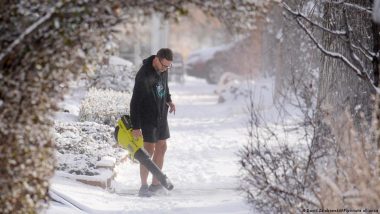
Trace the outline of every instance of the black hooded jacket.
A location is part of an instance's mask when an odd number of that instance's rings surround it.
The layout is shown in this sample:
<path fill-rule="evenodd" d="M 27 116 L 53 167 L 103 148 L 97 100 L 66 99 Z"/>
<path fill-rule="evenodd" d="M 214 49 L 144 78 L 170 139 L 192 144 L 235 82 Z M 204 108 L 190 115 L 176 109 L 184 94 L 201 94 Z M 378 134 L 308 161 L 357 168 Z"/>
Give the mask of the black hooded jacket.
<path fill-rule="evenodd" d="M 167 115 L 168 107 L 165 102 L 171 102 L 171 97 L 168 86 L 168 73 L 167 71 L 160 73 L 155 70 L 152 63 L 155 55 L 153 55 L 143 60 L 143 64 L 137 74 L 135 79 L 135 83 L 132 97 L 130 105 L 130 113 L 133 129 L 140 129 L 142 125 L 147 124 L 151 125 L 156 126 L 159 120 L 167 121 Z M 157 95 L 155 87 L 161 81 L 164 88 L 164 94 L 161 102 Z"/>

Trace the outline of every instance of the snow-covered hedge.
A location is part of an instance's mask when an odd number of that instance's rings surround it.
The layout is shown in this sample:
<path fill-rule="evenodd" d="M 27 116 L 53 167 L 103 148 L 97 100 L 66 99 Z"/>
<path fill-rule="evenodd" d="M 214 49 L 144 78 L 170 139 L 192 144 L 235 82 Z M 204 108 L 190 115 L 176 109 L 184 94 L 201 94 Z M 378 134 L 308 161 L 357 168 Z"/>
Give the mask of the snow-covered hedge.
<path fill-rule="evenodd" d="M 115 57 L 110 57 L 108 65 L 99 65 L 95 68 L 93 73 L 89 73 L 88 78 L 88 88 L 94 87 L 100 89 L 111 89 L 116 91 L 131 92 L 132 90 L 133 83 L 136 72 L 135 66 L 131 62 Z"/>
<path fill-rule="evenodd" d="M 112 147 L 116 142 L 113 136 L 114 128 L 106 125 L 103 125 L 92 122 L 56 122 L 55 125 L 56 161 L 56 169 L 59 171 L 63 171 L 71 174 L 80 175 L 88 175 L 90 176 L 99 174 L 99 169 L 96 169 L 96 166 L 103 162 L 106 158 L 104 157 L 114 157 L 116 162 L 125 157 L 126 151 L 118 147 Z"/>
<path fill-rule="evenodd" d="M 119 92 L 111 90 L 102 90 L 94 88 L 91 88 L 84 99 L 81 104 L 79 115 L 79 120 L 82 122 L 86 121 L 90 121 L 108 125 L 114 126 L 121 115 L 125 114 L 129 111 L 128 107 L 130 102 L 131 96 L 129 93 L 123 92 Z"/>

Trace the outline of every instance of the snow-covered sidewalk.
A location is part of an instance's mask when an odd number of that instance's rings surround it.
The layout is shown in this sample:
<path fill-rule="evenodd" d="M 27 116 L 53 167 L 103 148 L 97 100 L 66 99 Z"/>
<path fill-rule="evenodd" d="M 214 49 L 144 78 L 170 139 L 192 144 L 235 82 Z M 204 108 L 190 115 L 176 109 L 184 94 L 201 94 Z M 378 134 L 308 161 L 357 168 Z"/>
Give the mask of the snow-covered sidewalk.
<path fill-rule="evenodd" d="M 248 213 L 252 212 L 246 203 L 244 197 L 236 190 L 239 186 L 238 173 L 239 167 L 237 151 L 246 142 L 245 129 L 246 131 L 244 106 L 236 106 L 232 104 L 217 104 L 218 97 L 213 93 L 216 87 L 208 84 L 202 80 L 187 77 L 185 85 L 171 84 L 170 88 L 173 100 L 177 106 L 176 115 L 169 115 L 169 123 L 171 134 L 163 170 L 175 185 L 174 190 L 165 195 L 148 198 L 137 198 L 137 192 L 140 186 L 139 171 L 139 165 L 129 161 L 116 169 L 118 173 L 114 183 L 116 193 L 110 193 L 105 190 L 58 177 L 52 178 L 52 188 L 68 196 L 74 201 L 89 209 L 91 213 L 193 213 Z M 69 208 L 53 203 L 47 213 L 62 213 L 75 212 L 74 208 Z"/>

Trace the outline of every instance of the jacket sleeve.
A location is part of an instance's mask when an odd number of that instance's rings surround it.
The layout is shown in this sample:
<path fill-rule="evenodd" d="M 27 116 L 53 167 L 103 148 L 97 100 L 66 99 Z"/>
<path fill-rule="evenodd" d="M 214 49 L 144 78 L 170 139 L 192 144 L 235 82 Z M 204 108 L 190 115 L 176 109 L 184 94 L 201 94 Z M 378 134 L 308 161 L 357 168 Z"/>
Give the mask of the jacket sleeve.
<path fill-rule="evenodd" d="M 141 127 L 141 105 L 143 100 L 144 94 L 144 81 L 138 76 L 136 76 L 135 83 L 131 100 L 130 105 L 130 112 L 132 127 L 134 129 L 140 129 Z"/>
<path fill-rule="evenodd" d="M 168 102 L 172 102 L 170 91 L 168 85 L 168 74 L 166 74 L 166 89 L 167 87 L 166 101 L 166 102 L 170 103 Z"/>

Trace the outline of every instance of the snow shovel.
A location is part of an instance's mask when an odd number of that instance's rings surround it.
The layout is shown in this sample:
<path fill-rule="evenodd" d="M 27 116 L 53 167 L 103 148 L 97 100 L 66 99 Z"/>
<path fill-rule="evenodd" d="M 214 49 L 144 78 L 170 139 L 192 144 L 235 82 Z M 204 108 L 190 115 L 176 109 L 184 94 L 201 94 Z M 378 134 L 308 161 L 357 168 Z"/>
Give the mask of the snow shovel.
<path fill-rule="evenodd" d="M 128 150 L 132 157 L 137 160 L 149 170 L 160 182 L 166 189 L 171 190 L 175 187 L 173 185 L 168 178 L 150 158 L 149 154 L 143 147 L 143 138 L 141 137 L 135 139 L 132 134 L 132 128 L 130 119 L 130 115 L 123 115 L 118 121 L 117 125 L 115 129 L 114 136 L 119 145 L 123 148 Z"/>

